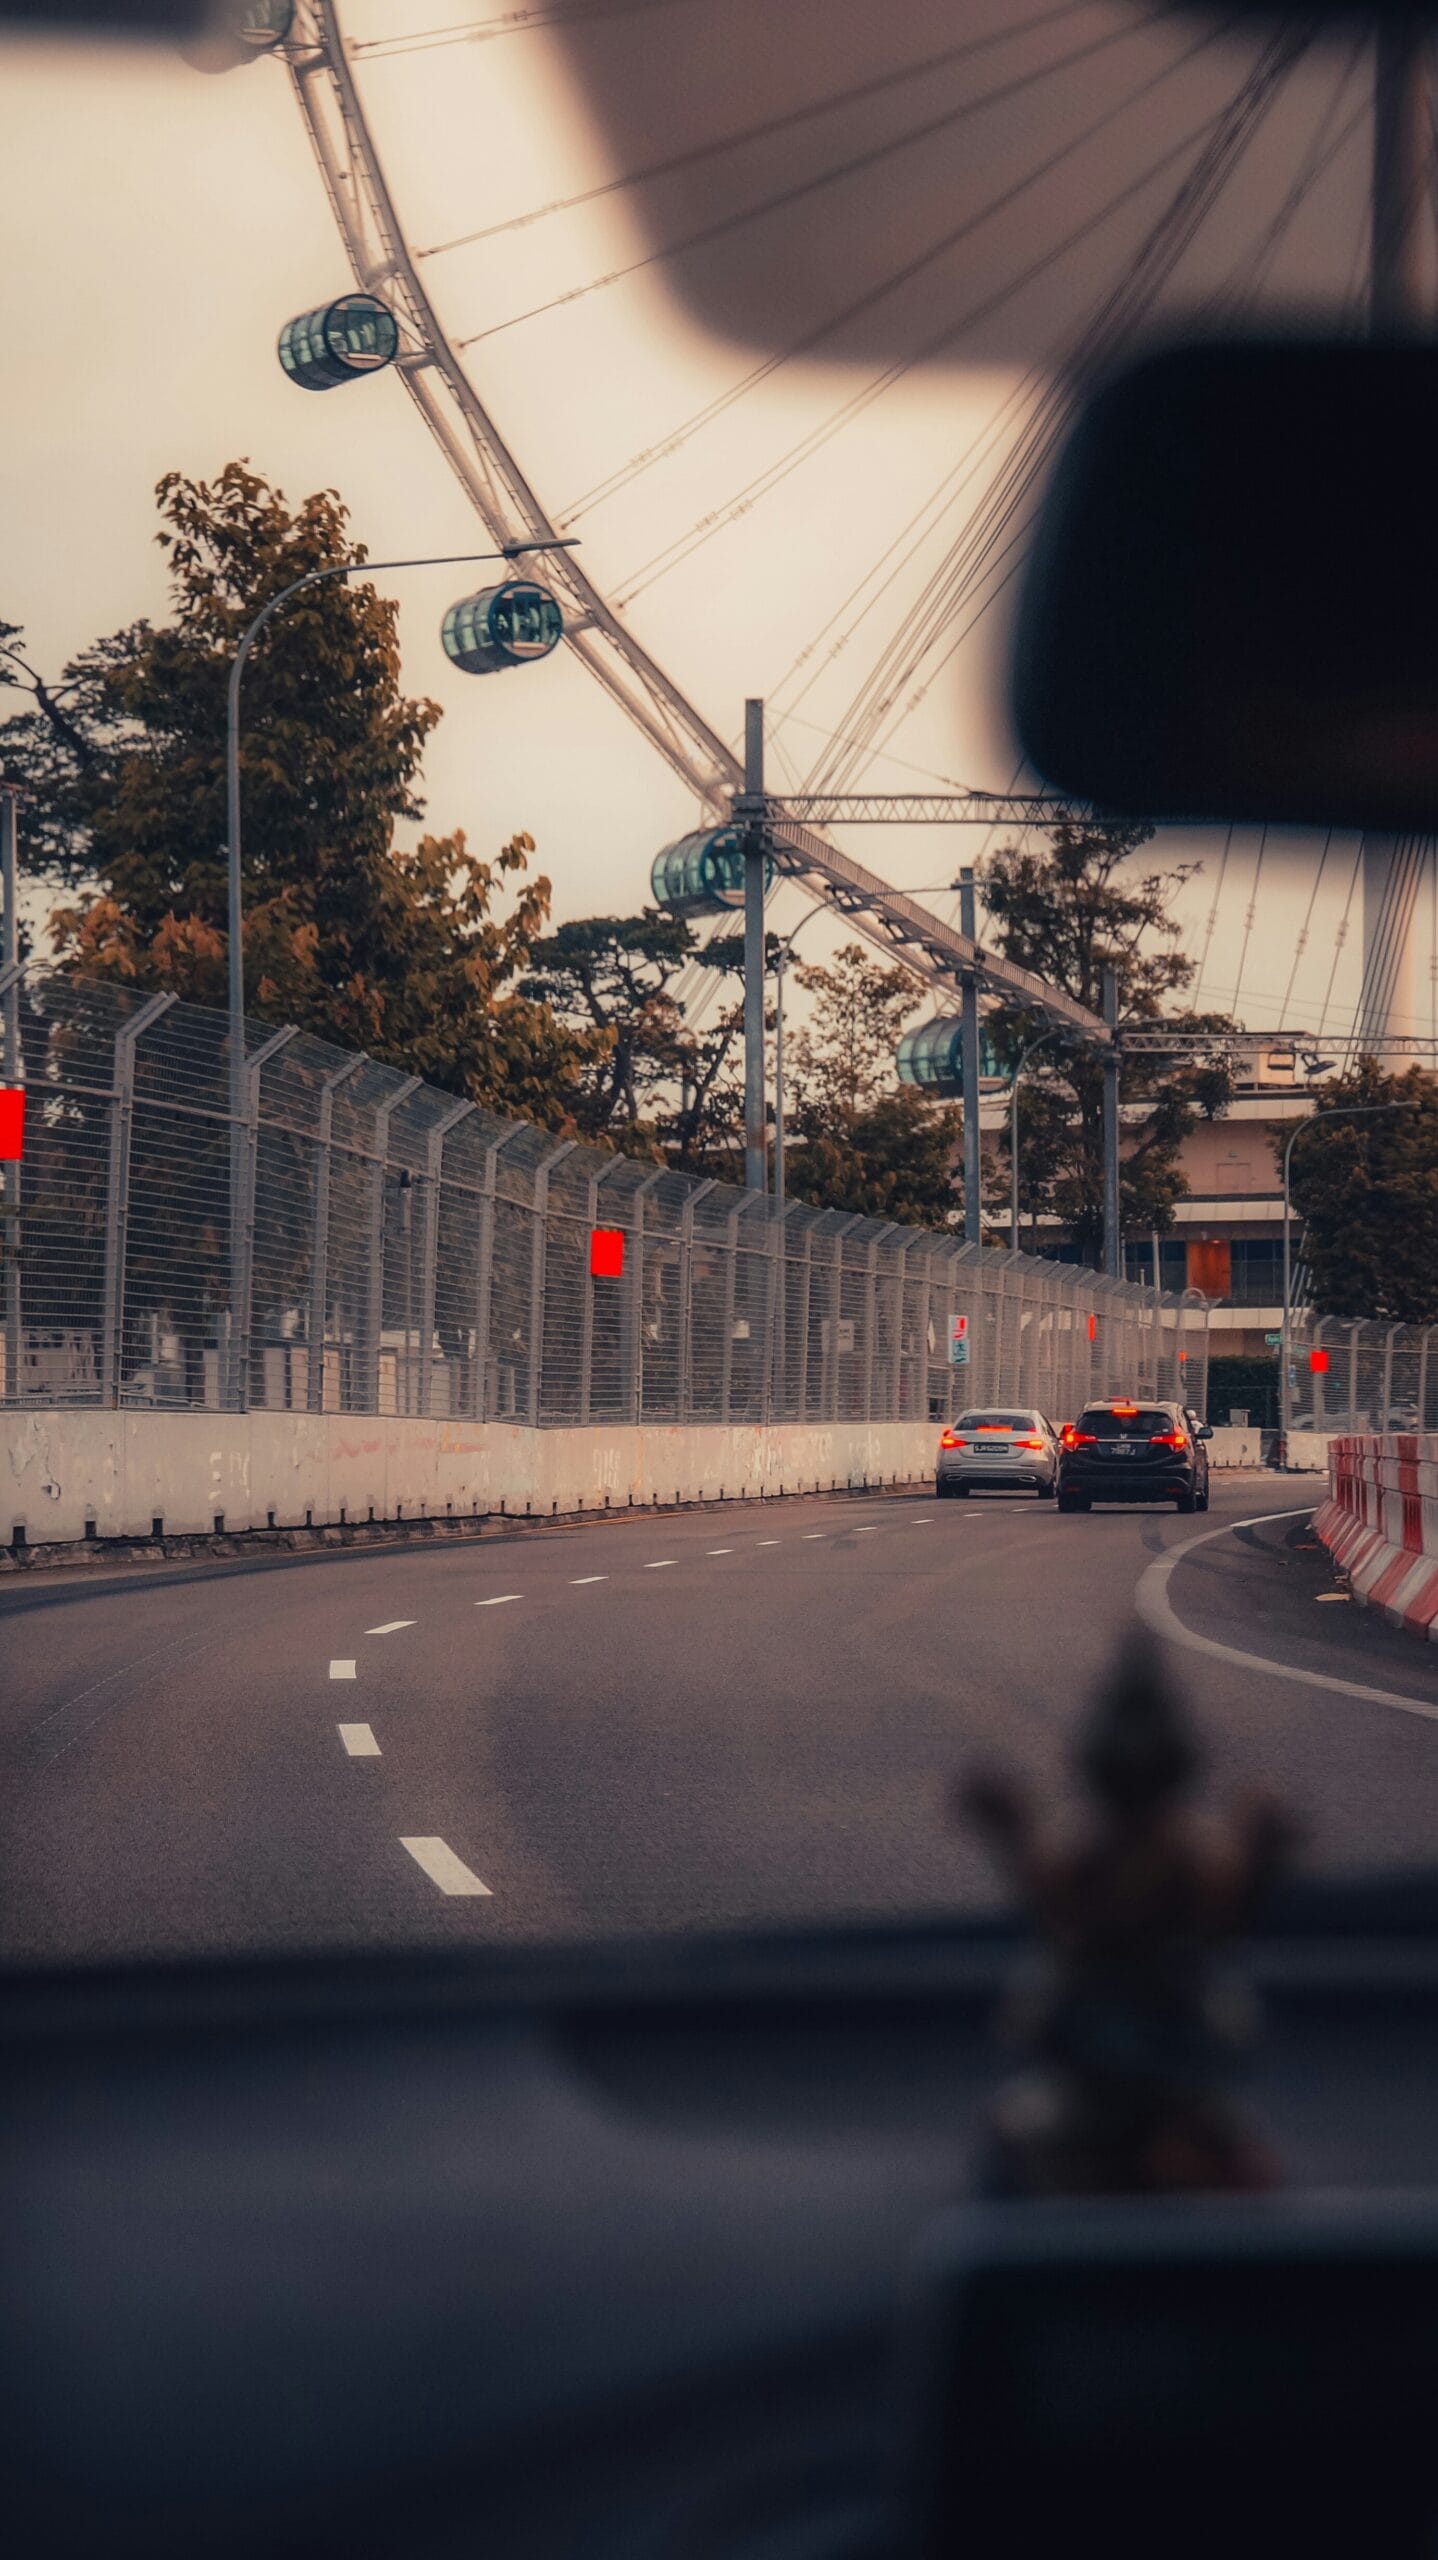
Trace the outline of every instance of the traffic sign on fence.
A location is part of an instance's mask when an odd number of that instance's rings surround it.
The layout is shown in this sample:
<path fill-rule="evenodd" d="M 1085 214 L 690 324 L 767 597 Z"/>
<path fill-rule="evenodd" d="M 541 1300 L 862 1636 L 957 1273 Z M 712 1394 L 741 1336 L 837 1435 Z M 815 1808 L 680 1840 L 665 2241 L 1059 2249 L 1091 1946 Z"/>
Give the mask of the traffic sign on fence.
<path fill-rule="evenodd" d="M 1276 1349 L 1281 1348 L 1283 1337 L 1281 1331 L 1271 1331 L 1265 1333 L 1264 1339 L 1267 1347 Z"/>
<path fill-rule="evenodd" d="M 966 1366 L 969 1356 L 968 1330 L 969 1320 L 966 1313 L 952 1315 L 950 1326 L 949 1356 L 951 1366 Z"/>

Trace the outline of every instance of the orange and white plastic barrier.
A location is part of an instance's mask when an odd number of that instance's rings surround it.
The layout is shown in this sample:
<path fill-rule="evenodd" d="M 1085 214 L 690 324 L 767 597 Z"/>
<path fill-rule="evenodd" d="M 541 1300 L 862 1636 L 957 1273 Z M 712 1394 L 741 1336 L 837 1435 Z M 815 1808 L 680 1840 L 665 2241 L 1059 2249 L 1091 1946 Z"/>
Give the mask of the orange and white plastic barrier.
<path fill-rule="evenodd" d="M 1329 1495 L 1315 1515 L 1314 1530 L 1348 1578 L 1355 1600 L 1380 1610 L 1389 1621 L 1438 1642 L 1438 1435 L 1396 1434 L 1377 1437 L 1334 1437 L 1329 1446 Z"/>

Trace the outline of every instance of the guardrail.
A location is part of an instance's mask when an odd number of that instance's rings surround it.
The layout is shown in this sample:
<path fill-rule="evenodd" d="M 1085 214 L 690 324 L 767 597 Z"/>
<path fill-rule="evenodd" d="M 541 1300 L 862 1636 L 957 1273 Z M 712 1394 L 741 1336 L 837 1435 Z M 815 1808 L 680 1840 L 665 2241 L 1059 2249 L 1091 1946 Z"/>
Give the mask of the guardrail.
<path fill-rule="evenodd" d="M 1129 1391 L 1204 1406 L 1208 1319 L 1202 1306 L 1066 1265 L 964 1245 L 956 1236 L 771 1200 L 499 1119 L 419 1080 L 292 1031 L 249 1025 L 242 1116 L 232 1115 L 226 1017 L 156 996 L 53 974 L 27 977 L 19 1009 L 29 1128 L 17 1216 L 8 1223 L 0 1401 L 12 1407 L 374 1415 L 553 1425 L 940 1422 L 977 1400 L 1033 1403 L 1062 1420 L 1090 1396 Z"/>
<path fill-rule="evenodd" d="M 1315 1515 L 1314 1529 L 1348 1579 L 1354 1599 L 1379 1611 L 1392 1623 L 1438 1642 L 1438 1434 L 1401 1433 L 1381 1436 L 1336 1436 L 1329 1446 L 1329 1497 Z"/>

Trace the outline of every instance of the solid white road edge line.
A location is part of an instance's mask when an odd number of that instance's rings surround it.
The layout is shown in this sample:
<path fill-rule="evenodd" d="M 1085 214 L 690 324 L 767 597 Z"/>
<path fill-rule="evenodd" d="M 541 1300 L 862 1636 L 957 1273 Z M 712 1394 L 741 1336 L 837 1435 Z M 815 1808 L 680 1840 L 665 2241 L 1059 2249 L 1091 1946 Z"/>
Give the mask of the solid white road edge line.
<path fill-rule="evenodd" d="M 331 1680 L 354 1680 L 357 1675 L 355 1659 L 331 1659 L 329 1663 L 329 1676 Z"/>
<path fill-rule="evenodd" d="M 413 1620 L 402 1620 L 385 1623 L 365 1630 L 368 1635 L 381 1636 L 408 1628 L 417 1623 Z"/>
<path fill-rule="evenodd" d="M 1184 1648 L 1258 1672 L 1395 1708 L 1438 1722 L 1438 1703 L 1308 1670 L 1218 1642 L 1188 1627 L 1178 1616 L 1168 1592 L 1175 1567 L 1195 1549 L 1237 1530 L 1278 1520 L 1311 1517 L 1317 1505 L 1291 1507 L 1210 1528 L 1153 1560 L 1140 1578 L 1134 1594 L 1135 1613 L 1157 1635 Z"/>
<path fill-rule="evenodd" d="M 350 1756 L 381 1756 L 380 1748 L 370 1725 L 366 1723 L 340 1723 L 337 1729 L 345 1751 Z"/>
<path fill-rule="evenodd" d="M 401 1837 L 400 1844 L 445 1895 L 489 1896 L 491 1891 L 457 1856 L 441 1838 L 430 1836 Z"/>

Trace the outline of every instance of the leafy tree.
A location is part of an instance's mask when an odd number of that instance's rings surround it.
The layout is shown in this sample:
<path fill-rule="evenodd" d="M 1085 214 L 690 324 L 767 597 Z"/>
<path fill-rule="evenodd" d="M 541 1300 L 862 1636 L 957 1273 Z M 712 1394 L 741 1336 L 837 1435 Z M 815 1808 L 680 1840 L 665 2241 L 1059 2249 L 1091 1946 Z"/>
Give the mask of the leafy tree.
<path fill-rule="evenodd" d="M 1366 1056 L 1350 1071 L 1323 1089 L 1321 1108 L 1399 1104 L 1368 1117 L 1329 1120 L 1303 1130 L 1292 1145 L 1291 1194 L 1296 1215 L 1303 1220 L 1301 1257 L 1309 1269 L 1311 1301 L 1318 1314 L 1373 1317 L 1408 1325 L 1438 1322 L 1438 1087 L 1429 1073 L 1415 1065 L 1400 1076 L 1389 1075 Z"/>
<path fill-rule="evenodd" d="M 882 962 L 859 944 L 848 944 L 826 965 L 798 966 L 794 975 L 814 1001 L 811 1015 L 793 1039 L 790 1118 L 800 1142 L 786 1160 L 786 1185 L 794 1196 L 817 1205 L 905 1223 L 941 1225 L 952 1220 L 955 1208 L 953 1169 L 959 1125 L 957 1113 L 894 1081 L 894 1051 L 904 1024 L 916 1009 L 917 987 L 908 969 Z"/>
<path fill-rule="evenodd" d="M 1214 1052 L 1177 1064 L 1159 1058 L 1130 1060 L 1124 1069 L 1123 1102 L 1145 1106 L 1141 1119 L 1126 1112 L 1122 1129 L 1121 1218 L 1127 1231 L 1166 1233 L 1187 1187 L 1179 1161 L 1182 1144 L 1200 1115 L 1214 1117 L 1230 1098 L 1231 1080 L 1217 1048 L 1226 1018 L 1171 1011 L 1167 1003 L 1192 983 L 1196 965 L 1177 948 L 1179 931 L 1170 910 L 1193 865 L 1135 874 L 1130 866 L 1153 829 L 1067 822 L 1054 829 L 1048 845 L 1002 848 L 982 872 L 982 892 L 997 949 L 1100 1014 L 1106 966 L 1116 971 L 1120 1022 L 1157 1021 L 1215 1035 Z M 1066 1224 L 1083 1258 L 1097 1265 L 1103 1252 L 1102 1063 L 1096 1048 L 1055 1036 L 1028 1061 L 1020 1101 L 1020 1193 L 1032 1216 L 1044 1211 Z M 999 1010 L 989 1026 L 1000 1057 L 1011 1068 L 1047 1025 L 1027 1008 Z M 1009 1180 L 1007 1131 L 994 1170 L 990 1205 L 998 1216 L 1007 1204 Z"/>
<path fill-rule="evenodd" d="M 439 708 L 401 693 L 395 606 L 365 585 L 334 579 L 289 600 L 262 634 L 246 667 L 242 744 L 246 987 L 251 1009 L 356 1048 L 489 1104 L 568 1126 L 571 1089 L 606 1051 L 602 1032 L 565 1029 L 519 985 L 550 908 L 547 880 L 523 880 L 533 840 L 516 834 L 491 863 L 471 855 L 461 830 L 397 850 L 395 824 L 420 818 L 419 765 Z M 36 866 L 83 892 L 52 919 L 56 952 L 71 972 L 162 986 L 196 1003 L 223 1003 L 226 977 L 225 714 L 228 674 L 241 633 L 264 603 L 306 571 L 364 557 L 336 492 L 318 491 L 295 508 L 239 461 L 208 484 L 168 473 L 157 490 L 175 617 L 160 629 L 142 620 L 81 653 L 52 686 L 33 670 L 7 625 L 0 678 L 28 701 L 0 730 L 0 767 L 27 788 L 26 845 Z M 498 913 L 499 891 L 511 889 L 513 907 Z"/>

